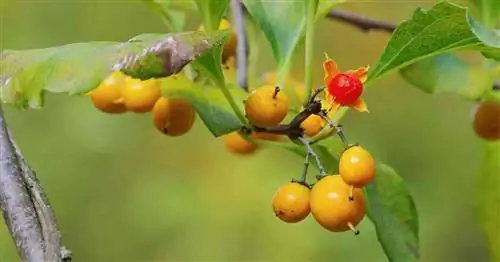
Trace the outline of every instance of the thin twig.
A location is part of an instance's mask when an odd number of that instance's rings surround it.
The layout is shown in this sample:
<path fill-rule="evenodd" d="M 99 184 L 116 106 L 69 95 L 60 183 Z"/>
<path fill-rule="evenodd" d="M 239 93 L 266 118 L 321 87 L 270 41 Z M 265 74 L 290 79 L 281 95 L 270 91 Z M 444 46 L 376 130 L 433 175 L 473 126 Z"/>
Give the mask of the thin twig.
<path fill-rule="evenodd" d="M 25 160 L 19 148 L 12 137 L 8 129 L 4 119 L 2 108 L 0 103 L 0 204 L 5 222 L 6 223 L 20 255 L 23 261 L 70 261 L 70 252 L 61 246 L 61 237 L 55 220 L 54 215 L 47 198 L 34 172 L 29 166 Z"/>
<path fill-rule="evenodd" d="M 303 173 L 302 171 L 300 182 L 306 182 L 307 174 L 308 174 L 308 170 L 310 162 L 310 155 L 312 155 L 308 152 L 306 152 L 306 154 L 303 166 Z"/>
<path fill-rule="evenodd" d="M 233 19 L 233 23 L 235 28 L 237 39 L 236 55 L 237 73 L 237 77 L 239 86 L 246 91 L 248 91 L 248 60 L 249 50 L 245 27 L 244 22 L 244 18 L 242 5 L 239 0 L 231 0 L 231 8 Z"/>
<path fill-rule="evenodd" d="M 336 123 L 332 120 L 330 119 L 326 113 L 322 111 L 323 112 L 318 113 L 317 115 L 324 119 L 328 124 L 330 128 L 334 128 L 337 134 L 341 140 L 343 142 L 344 146 L 348 146 L 349 144 L 345 134 L 342 129 L 342 126 Z"/>
<path fill-rule="evenodd" d="M 326 176 L 326 171 L 322 164 L 320 159 L 316 152 L 313 150 L 308 140 L 302 137 L 299 137 L 298 140 L 302 142 L 306 148 L 306 153 L 314 158 L 316 162 L 316 164 L 320 172 L 319 176 L 322 177 Z"/>
<path fill-rule="evenodd" d="M 254 126 L 252 127 L 254 131 L 261 132 L 272 133 L 274 134 L 287 135 L 292 141 L 304 136 L 304 131 L 301 126 L 304 121 L 310 116 L 314 114 L 318 114 L 322 111 L 321 102 L 320 100 L 315 100 L 313 99 L 307 104 L 305 108 L 301 111 L 287 124 L 282 124 L 272 127 L 262 127 Z M 317 94 L 315 93 L 313 97 Z"/>
<path fill-rule="evenodd" d="M 336 9 L 331 11 L 327 14 L 327 17 L 336 20 L 355 26 L 364 31 L 377 30 L 388 32 L 392 32 L 396 29 L 396 25 L 392 23 L 385 21 L 377 20 L 367 17 L 341 10 Z"/>
<path fill-rule="evenodd" d="M 252 126 L 253 130 L 257 132 L 262 132 L 287 135 L 292 141 L 301 142 L 306 148 L 306 153 L 303 171 L 299 182 L 305 182 L 309 166 L 310 156 L 312 156 L 315 160 L 320 173 L 318 177 L 322 177 L 326 175 L 326 171 L 322 164 L 318 155 L 313 149 L 309 140 L 304 137 L 304 129 L 300 126 L 307 118 L 314 114 L 319 116 L 322 112 L 321 101 L 314 99 L 324 88 L 320 87 L 313 93 L 311 98 L 303 110 L 296 115 L 288 124 L 282 124 L 272 127 L 264 127 Z M 330 121 L 329 123 L 334 123 Z"/>
<path fill-rule="evenodd" d="M 322 86 L 317 87 L 311 95 L 311 96 L 308 103 L 309 104 L 313 103 L 314 100 L 316 100 L 316 98 L 320 93 L 324 91 L 326 87 L 324 85 L 320 85 Z"/>

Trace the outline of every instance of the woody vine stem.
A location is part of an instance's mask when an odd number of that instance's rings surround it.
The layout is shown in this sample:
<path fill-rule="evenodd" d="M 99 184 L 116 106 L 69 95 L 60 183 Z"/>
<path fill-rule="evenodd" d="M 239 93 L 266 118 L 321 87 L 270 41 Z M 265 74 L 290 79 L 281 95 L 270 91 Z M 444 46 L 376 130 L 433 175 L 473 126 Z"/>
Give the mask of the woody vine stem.
<path fill-rule="evenodd" d="M 45 193 L 35 173 L 25 160 L 23 155 L 8 129 L 4 116 L 2 107 L 0 102 L 0 205 L 4 220 L 15 243 L 19 254 L 23 261 L 71 261 L 70 253 L 61 243 L 61 238 L 54 215 Z"/>

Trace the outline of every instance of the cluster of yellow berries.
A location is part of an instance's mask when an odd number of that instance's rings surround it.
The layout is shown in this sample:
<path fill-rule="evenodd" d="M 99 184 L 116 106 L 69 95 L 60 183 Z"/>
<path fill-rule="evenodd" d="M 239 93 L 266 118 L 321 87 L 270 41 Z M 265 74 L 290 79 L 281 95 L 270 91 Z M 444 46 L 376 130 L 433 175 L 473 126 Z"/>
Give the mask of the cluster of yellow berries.
<path fill-rule="evenodd" d="M 295 223 L 303 220 L 311 213 L 319 224 L 326 229 L 335 232 L 340 232 L 350 230 L 358 234 L 356 227 L 365 216 L 365 201 L 362 188 L 374 180 L 375 174 L 375 161 L 371 154 L 359 145 L 350 145 L 341 153 L 339 164 L 339 174 L 318 176 L 318 181 L 312 187 L 304 181 L 293 181 L 279 188 L 274 197 L 272 206 L 276 216 L 283 221 L 289 223 Z M 264 86 L 252 90 L 244 102 L 246 117 L 253 126 L 264 128 L 271 128 L 279 126 L 286 117 L 289 111 L 289 100 L 287 94 L 278 87 L 271 84 L 275 81 L 274 75 L 268 75 Z M 247 139 L 238 132 L 234 132 L 224 136 L 225 146 L 233 152 L 241 154 L 248 154 L 254 152 L 258 146 L 253 142 Z M 324 128 L 328 125 L 327 120 L 316 114 L 310 114 L 300 125 L 305 137 L 314 137 Z M 299 84 L 289 77 L 286 82 L 287 88 L 293 88 L 300 100 L 304 100 L 303 86 Z M 249 136 L 254 139 L 260 139 L 277 140 L 284 136 L 253 131 Z M 326 101 L 321 100 L 321 108 L 326 109 L 328 105 Z M 328 134 L 332 134 L 336 130 L 332 129 Z"/>
<path fill-rule="evenodd" d="M 279 91 L 274 85 L 276 82 L 276 72 L 271 72 L 266 75 L 264 80 L 265 85 L 255 89 L 250 93 L 245 103 L 245 113 L 251 124 L 261 127 L 266 127 L 275 126 L 285 119 L 289 110 L 289 100 L 286 93 Z M 236 154 L 243 155 L 248 155 L 253 153 L 260 147 L 251 139 L 261 140 L 276 141 L 287 138 L 286 136 L 263 132 L 252 132 L 249 139 L 237 131 L 223 136 L 224 143 L 227 149 Z M 228 39 L 223 48 L 222 59 L 223 63 L 230 63 L 230 59 L 236 57 L 237 36 L 230 22 L 226 19 L 222 19 L 218 29 L 229 29 Z M 312 137 L 318 134 L 327 124 L 325 120 L 316 115 L 310 115 L 302 124 L 303 129 L 306 136 Z M 303 85 L 291 77 L 287 77 L 284 85 L 295 90 L 298 100 L 303 101 L 305 97 Z M 204 27 L 200 25 L 199 30 L 203 31 Z"/>
<path fill-rule="evenodd" d="M 252 91 L 248 96 L 245 102 L 245 108 L 246 116 L 251 123 L 257 126 L 263 127 L 276 126 L 285 118 L 288 112 L 289 103 L 288 98 L 284 92 L 282 92 L 277 88 L 271 85 L 265 85 Z M 244 155 L 252 153 L 258 148 L 258 145 L 254 142 L 242 136 L 237 130 L 228 134 L 223 137 L 226 147 L 232 152 Z M 250 136 L 255 139 L 269 140 L 274 141 L 284 138 L 285 136 L 262 132 L 254 132 Z"/>
<path fill-rule="evenodd" d="M 311 213 L 316 221 L 324 228 L 333 232 L 341 232 L 351 230 L 356 234 L 360 233 L 355 227 L 361 222 L 365 215 L 365 201 L 362 188 L 374 180 L 375 174 L 375 161 L 369 152 L 359 146 L 355 145 L 347 148 L 341 155 L 339 163 L 339 174 L 335 174 L 318 177 L 318 181 L 314 185 L 310 186 L 304 181 L 293 181 L 280 187 L 275 194 L 272 205 L 275 215 L 281 220 L 288 223 L 295 223 L 303 220 Z"/>
<path fill-rule="evenodd" d="M 111 74 L 96 88 L 88 94 L 92 102 L 96 108 L 103 112 L 111 114 L 121 114 L 126 112 L 141 113 L 151 112 L 153 121 L 156 128 L 162 133 L 169 136 L 179 136 L 188 132 L 192 127 L 196 118 L 196 114 L 189 101 L 177 98 L 167 98 L 162 96 L 161 88 L 161 80 L 152 78 L 144 81 L 130 77 L 119 71 L 116 71 Z"/>
<path fill-rule="evenodd" d="M 152 78 L 143 81 L 130 77 L 119 71 L 116 71 L 111 74 L 95 89 L 88 93 L 91 100 L 96 108 L 103 112 L 111 114 L 121 114 L 126 112 L 141 113 L 151 112 L 153 121 L 156 128 L 162 133 L 169 136 L 180 136 L 185 134 L 193 127 L 196 117 L 196 113 L 190 102 L 184 99 L 176 98 L 169 98 L 162 96 L 161 87 L 161 80 Z M 229 37 L 223 48 L 223 61 L 227 60 L 231 57 L 235 56 L 237 40 L 234 30 L 230 30 Z M 228 20 L 223 19 L 220 24 L 219 29 L 230 29 L 231 25 Z M 262 136 L 256 135 L 265 139 L 273 139 L 273 135 L 267 136 L 264 133 Z M 202 25 L 199 30 L 204 30 Z"/>
<path fill-rule="evenodd" d="M 303 220 L 311 213 L 320 225 L 330 231 L 339 232 L 350 230 L 358 234 L 356 227 L 365 216 L 365 201 L 362 188 L 375 178 L 375 161 L 369 152 L 358 145 L 350 145 L 341 154 L 339 164 L 339 174 L 321 174 L 314 185 L 307 184 L 304 173 L 300 181 L 294 180 L 278 189 L 274 197 L 272 206 L 276 217 L 288 223 L 295 223 Z M 189 102 L 183 99 L 162 97 L 160 79 L 138 80 L 117 71 L 108 76 L 97 88 L 91 91 L 89 95 L 95 107 L 104 112 L 112 114 L 119 114 L 127 112 L 142 113 L 151 112 L 155 127 L 164 134 L 171 136 L 179 136 L 188 132 L 194 124 L 196 113 Z M 279 126 L 288 115 L 290 103 L 287 94 L 274 85 L 276 81 L 276 73 L 268 73 L 264 80 L 264 85 L 251 91 L 244 102 L 245 116 L 253 126 L 266 129 Z M 287 137 L 286 135 L 254 130 L 246 134 L 235 131 L 223 136 L 224 143 L 229 150 L 237 154 L 246 155 L 252 153 L 259 148 L 253 139 L 276 141 Z M 313 137 L 319 134 L 328 124 L 326 119 L 316 114 L 310 114 L 300 122 L 301 136 Z M 223 64 L 236 55 L 236 47 L 237 41 L 235 33 L 232 29 L 223 50 Z M 284 86 L 293 90 L 301 102 L 305 101 L 304 86 L 291 77 L 287 77 Z M 231 24 L 224 18 L 220 24 L 219 29 L 231 29 Z M 328 103 L 321 99 L 321 109 L 327 109 Z M 333 134 L 336 130 L 332 128 L 328 135 Z M 205 30 L 201 26 L 198 30 Z"/>
<path fill-rule="evenodd" d="M 280 124 L 286 117 L 289 111 L 289 99 L 286 93 L 282 91 L 277 87 L 273 85 L 276 80 L 276 74 L 272 72 L 266 75 L 264 85 L 251 91 L 244 103 L 246 116 L 250 123 L 256 126 L 263 127 L 274 127 Z M 237 130 L 223 137 L 224 142 L 227 149 L 234 153 L 242 155 L 248 155 L 254 152 L 258 149 L 258 145 L 254 142 L 244 137 Z M 320 133 L 328 124 L 326 120 L 317 115 L 312 114 L 301 123 L 304 133 L 307 137 L 313 137 Z M 293 88 L 301 102 L 305 98 L 303 86 L 291 77 L 287 77 L 284 85 L 288 88 Z M 286 136 L 262 132 L 254 132 L 249 136 L 254 139 L 277 141 L 286 138 Z M 322 107 L 326 109 L 328 106 L 326 101 L 322 101 Z M 328 134 L 332 134 L 336 131 L 332 129 Z"/>

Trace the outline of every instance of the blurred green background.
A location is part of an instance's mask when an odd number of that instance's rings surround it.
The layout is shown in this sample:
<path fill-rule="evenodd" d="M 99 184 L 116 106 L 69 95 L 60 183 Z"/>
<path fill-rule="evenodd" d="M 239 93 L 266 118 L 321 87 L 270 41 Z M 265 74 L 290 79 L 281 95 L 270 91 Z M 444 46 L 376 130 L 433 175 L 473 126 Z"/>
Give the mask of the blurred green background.
<path fill-rule="evenodd" d="M 221 139 L 214 139 L 198 118 L 195 129 L 185 136 L 175 139 L 163 136 L 154 129 L 149 115 L 126 114 L 121 116 L 110 116 L 97 111 L 86 97 L 48 94 L 43 110 L 19 111 L 5 106 L 6 118 L 27 159 L 37 172 L 55 210 L 66 245 L 73 251 L 75 261 L 386 261 L 370 221 L 366 218 L 360 225 L 361 235 L 355 237 L 350 233 L 333 234 L 320 228 L 311 217 L 304 222 L 293 225 L 283 223 L 275 218 L 271 209 L 271 201 L 276 188 L 299 174 L 302 162 L 300 157 L 279 148 L 265 148 L 252 157 L 237 157 L 226 151 Z M 475 175 L 480 155 L 479 143 L 470 126 L 472 104 L 452 95 L 429 96 L 405 83 L 396 73 L 372 85 L 365 96 L 372 114 L 349 113 L 342 123 L 350 137 L 358 141 L 397 171 L 403 177 L 415 199 L 420 216 L 422 260 L 427 262 L 488 261 L 486 244 L 474 212 Z M 124 41 L 137 34 L 165 32 L 162 22 L 138 1 L 60 0 L 27 1 L 1 0 L 1 48 L 16 49 L 40 48 L 69 43 L 98 40 Z M 325 20 L 318 22 L 315 82 L 319 84 L 322 78 L 321 60 L 325 51 L 344 69 L 375 63 L 389 37 L 387 33 L 378 32 L 364 33 L 347 25 Z M 436 1 L 355 1 L 344 5 L 345 9 L 395 22 L 408 19 L 416 6 L 431 7 Z M 0 261 L 19 261 L 5 226 L 0 224 Z M 262 39 L 258 74 L 273 70 L 269 45 Z M 294 75 L 301 81 L 303 58 L 299 53 L 295 60 Z M 195 29 L 200 21 L 191 15 L 188 28 Z M 463 54 L 473 62 L 479 61 L 475 55 Z"/>

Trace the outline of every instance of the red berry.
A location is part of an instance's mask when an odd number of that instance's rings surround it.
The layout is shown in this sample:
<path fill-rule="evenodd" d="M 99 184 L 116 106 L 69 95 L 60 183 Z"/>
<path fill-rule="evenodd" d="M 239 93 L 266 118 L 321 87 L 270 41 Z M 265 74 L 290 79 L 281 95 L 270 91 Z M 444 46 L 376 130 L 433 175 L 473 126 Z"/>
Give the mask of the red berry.
<path fill-rule="evenodd" d="M 340 73 L 333 77 L 328 84 L 328 91 L 334 99 L 334 101 L 338 103 L 343 106 L 351 105 L 352 104 L 359 99 L 363 91 L 363 86 L 360 80 L 356 77 L 350 74 Z"/>

